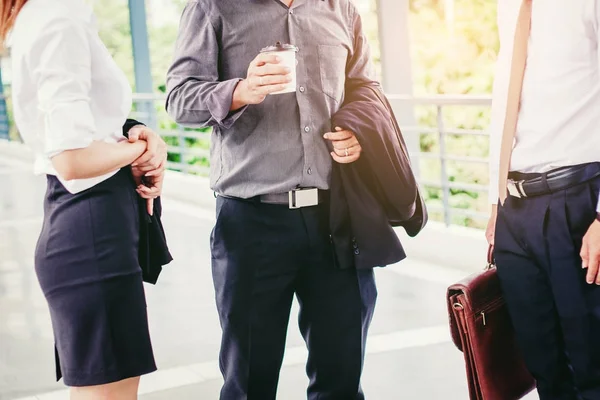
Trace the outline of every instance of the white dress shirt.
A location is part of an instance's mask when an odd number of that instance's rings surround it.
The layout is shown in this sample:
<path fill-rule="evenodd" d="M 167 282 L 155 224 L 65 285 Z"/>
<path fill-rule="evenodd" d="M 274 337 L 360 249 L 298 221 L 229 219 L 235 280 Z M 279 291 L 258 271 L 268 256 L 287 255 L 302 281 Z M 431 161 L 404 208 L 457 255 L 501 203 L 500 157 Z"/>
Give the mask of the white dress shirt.
<path fill-rule="evenodd" d="M 524 79 L 520 112 L 510 170 L 522 172 L 544 172 L 559 167 L 600 161 L 600 60 L 599 56 L 600 24 L 600 0 L 533 0 L 532 23 L 526 71 Z M 498 0 L 498 25 L 501 43 L 493 92 L 492 117 L 490 129 L 490 201 L 495 204 L 498 199 L 499 157 L 506 107 L 514 37 L 521 0 Z"/>
<path fill-rule="evenodd" d="M 13 105 L 16 124 L 25 143 L 33 149 L 36 155 L 35 173 L 56 175 L 71 194 L 83 191 L 114 175 L 117 171 L 96 178 L 66 181 L 58 176 L 51 162 L 51 157 L 67 150 L 86 148 L 94 141 L 117 142 L 123 140 L 122 127 L 131 109 L 132 93 L 127 78 L 114 62 L 109 52 L 99 38 L 92 10 L 83 0 L 29 0 L 19 14 L 10 38 L 13 77 L 12 88 Z"/>

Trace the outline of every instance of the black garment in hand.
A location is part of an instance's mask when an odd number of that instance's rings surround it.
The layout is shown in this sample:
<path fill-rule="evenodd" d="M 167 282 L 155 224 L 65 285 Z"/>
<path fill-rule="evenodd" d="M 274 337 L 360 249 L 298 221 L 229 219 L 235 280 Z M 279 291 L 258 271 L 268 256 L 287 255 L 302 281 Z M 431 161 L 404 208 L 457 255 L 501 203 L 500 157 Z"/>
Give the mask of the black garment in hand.
<path fill-rule="evenodd" d="M 365 269 L 390 265 L 407 257 L 393 226 L 402 226 L 410 236 L 416 236 L 424 227 L 427 221 L 427 211 L 414 176 L 405 144 L 389 103 L 378 85 L 359 85 L 347 88 L 345 101 L 342 107 L 332 118 L 332 132 L 337 126 L 354 133 L 362 147 L 361 157 L 352 164 L 335 164 L 332 172 L 330 229 L 339 267 Z"/>
<path fill-rule="evenodd" d="M 155 199 L 154 204 L 154 211 L 152 217 L 147 213 L 146 200 L 140 197 L 140 226 L 139 261 L 143 274 L 143 280 L 148 283 L 156 284 L 163 266 L 169 264 L 173 259 L 169 251 L 163 226 L 161 221 L 162 209 L 161 201 L 160 197 Z"/>
<path fill-rule="evenodd" d="M 162 206 L 160 197 L 156 198 L 154 202 L 154 211 L 151 217 L 147 211 L 146 200 L 140 197 L 139 199 L 140 221 L 139 254 L 139 261 L 143 274 L 143 280 L 148 283 L 156 284 L 163 266 L 169 264 L 173 259 L 169 251 L 164 230 L 161 219 L 162 211 Z M 145 125 L 135 120 L 128 119 L 123 126 L 123 134 L 126 138 L 130 129 L 137 125 Z"/>

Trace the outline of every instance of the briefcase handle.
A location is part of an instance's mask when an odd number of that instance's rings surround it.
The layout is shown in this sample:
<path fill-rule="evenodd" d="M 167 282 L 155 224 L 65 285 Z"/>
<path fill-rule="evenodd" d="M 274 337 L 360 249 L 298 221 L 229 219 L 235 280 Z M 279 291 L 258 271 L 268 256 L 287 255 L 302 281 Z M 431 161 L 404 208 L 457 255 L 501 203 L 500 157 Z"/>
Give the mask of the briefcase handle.
<path fill-rule="evenodd" d="M 493 268 L 495 268 L 494 251 L 494 247 L 493 245 L 489 245 L 488 249 L 487 258 L 487 264 L 485 270 L 489 270 Z"/>

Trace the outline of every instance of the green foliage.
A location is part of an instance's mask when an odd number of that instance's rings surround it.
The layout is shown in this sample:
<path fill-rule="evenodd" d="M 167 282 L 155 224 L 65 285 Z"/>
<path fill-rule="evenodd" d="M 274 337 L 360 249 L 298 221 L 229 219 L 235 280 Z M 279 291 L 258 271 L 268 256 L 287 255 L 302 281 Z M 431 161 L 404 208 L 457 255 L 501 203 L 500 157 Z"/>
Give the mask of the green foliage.
<path fill-rule="evenodd" d="M 496 23 L 496 2 L 487 0 L 455 0 L 453 13 L 447 6 L 452 2 L 441 0 L 411 0 L 410 7 L 411 52 L 413 66 L 414 92 L 418 95 L 446 94 L 457 95 L 478 95 L 491 93 L 496 56 L 499 46 Z M 443 107 L 443 124 L 446 130 L 456 129 L 485 130 L 489 124 L 490 114 L 489 108 L 466 106 Z M 445 140 L 446 154 L 455 157 L 468 157 L 487 159 L 489 151 L 489 140 L 483 136 L 460 136 L 446 135 Z M 447 173 L 449 181 L 464 184 L 488 185 L 488 164 L 462 161 L 447 161 Z M 452 189 L 448 200 L 451 207 L 485 214 L 488 209 L 487 193 Z M 420 159 L 422 179 L 431 182 L 442 182 L 441 165 L 438 159 Z M 420 126 L 437 129 L 437 109 L 433 107 L 418 107 L 414 113 Z M 438 134 L 425 134 L 420 137 L 421 152 L 436 154 L 440 152 L 440 139 Z M 452 223 L 480 228 L 484 227 L 485 219 L 458 215 L 451 216 Z M 430 206 L 441 206 L 442 190 L 427 188 L 425 195 Z M 436 214 L 433 219 L 443 219 L 442 214 Z"/>
<path fill-rule="evenodd" d="M 444 4 L 451 2 L 434 0 L 412 0 L 410 20 L 412 56 L 414 70 L 415 94 L 479 94 L 491 92 L 493 77 L 493 69 L 499 44 L 496 32 L 496 3 L 488 0 L 454 0 L 454 19 L 447 19 Z"/>

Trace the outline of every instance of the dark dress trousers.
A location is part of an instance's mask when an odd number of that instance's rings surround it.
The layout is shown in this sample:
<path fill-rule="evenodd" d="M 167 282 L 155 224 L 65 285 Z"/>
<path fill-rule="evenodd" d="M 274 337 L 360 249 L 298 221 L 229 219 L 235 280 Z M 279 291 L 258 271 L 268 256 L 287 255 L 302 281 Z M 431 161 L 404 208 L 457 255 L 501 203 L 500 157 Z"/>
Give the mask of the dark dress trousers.
<path fill-rule="evenodd" d="M 225 382 L 220 395 L 222 400 L 274 400 L 276 396 L 279 373 L 284 353 L 291 305 L 295 294 L 300 304 L 299 326 L 309 351 L 307 371 L 310 380 L 308 400 L 363 400 L 364 396 L 360 387 L 360 381 L 368 327 L 372 318 L 377 295 L 373 270 L 341 269 L 336 265 L 328 227 L 329 204 L 290 211 L 287 205 L 264 204 L 259 201 L 228 198 L 219 196 L 217 200 L 217 220 L 211 238 L 213 276 L 220 319 L 223 332 L 220 361 Z"/>
<path fill-rule="evenodd" d="M 495 255 L 498 273 L 520 346 L 528 368 L 536 379 L 541 400 L 600 400 L 600 286 L 586 284 L 586 270 L 582 269 L 580 253 L 583 237 L 595 219 L 600 183 L 600 178 L 596 177 L 585 183 L 546 195 L 521 199 L 509 196 L 504 205 L 499 207 L 495 241 Z"/>

